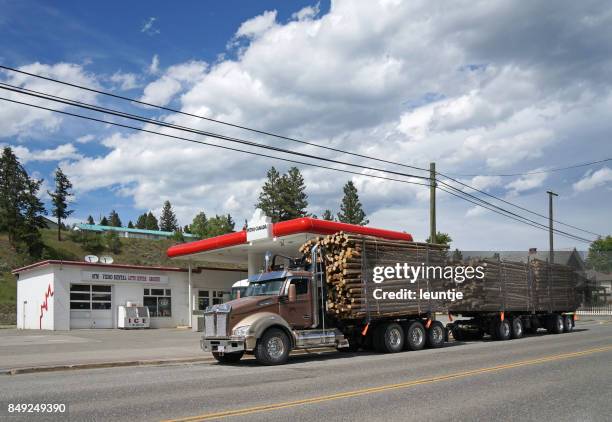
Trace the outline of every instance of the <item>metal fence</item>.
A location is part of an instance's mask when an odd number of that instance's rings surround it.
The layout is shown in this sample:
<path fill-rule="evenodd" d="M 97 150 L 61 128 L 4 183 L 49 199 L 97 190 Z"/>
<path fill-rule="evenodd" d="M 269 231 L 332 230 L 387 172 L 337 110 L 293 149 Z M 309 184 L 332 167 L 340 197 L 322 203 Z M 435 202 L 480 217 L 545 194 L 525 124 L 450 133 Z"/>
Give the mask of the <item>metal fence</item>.
<path fill-rule="evenodd" d="M 607 305 L 588 307 L 582 307 L 575 312 L 579 315 L 612 315 L 612 303 Z"/>

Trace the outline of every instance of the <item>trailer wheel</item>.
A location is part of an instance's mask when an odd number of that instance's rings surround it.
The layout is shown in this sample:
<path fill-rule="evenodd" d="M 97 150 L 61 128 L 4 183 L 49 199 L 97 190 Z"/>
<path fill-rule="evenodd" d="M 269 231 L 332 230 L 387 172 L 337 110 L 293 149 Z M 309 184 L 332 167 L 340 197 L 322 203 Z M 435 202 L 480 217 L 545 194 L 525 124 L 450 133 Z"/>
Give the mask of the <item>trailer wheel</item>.
<path fill-rule="evenodd" d="M 565 315 L 563 319 L 563 322 L 564 326 L 563 331 L 567 333 L 568 332 L 572 332 L 574 327 L 573 319 L 571 315 Z"/>
<path fill-rule="evenodd" d="M 425 345 L 426 341 L 426 332 L 424 327 L 422 323 L 418 321 L 414 321 L 410 323 L 406 332 L 406 345 L 407 349 L 415 351 L 423 349 Z"/>
<path fill-rule="evenodd" d="M 284 364 L 288 358 L 290 350 L 290 344 L 289 339 L 283 330 L 276 328 L 270 328 L 264 332 L 264 333 L 257 343 L 254 352 L 255 358 L 260 364 L 267 365 L 275 365 Z"/>
<path fill-rule="evenodd" d="M 432 321 L 431 325 L 427 330 L 426 343 L 428 347 L 433 348 L 438 348 L 443 347 L 445 342 L 446 336 L 446 331 L 443 325 L 440 321 Z"/>
<path fill-rule="evenodd" d="M 564 322 L 562 316 L 558 314 L 552 314 L 548 319 L 547 329 L 549 333 L 554 334 L 559 334 L 563 333 L 564 329 Z"/>
<path fill-rule="evenodd" d="M 512 328 L 509 321 L 506 319 L 502 320 L 494 322 L 494 339 L 504 341 L 511 339 Z"/>
<path fill-rule="evenodd" d="M 377 345 L 377 351 L 385 353 L 396 353 L 402 351 L 404 347 L 404 331 L 398 323 L 385 323 L 377 327 L 375 334 L 375 345 Z"/>
<path fill-rule="evenodd" d="M 514 339 L 518 339 L 524 336 L 524 327 L 522 319 L 519 317 L 515 317 L 512 321 L 512 330 L 511 337 Z"/>
<path fill-rule="evenodd" d="M 228 353 L 221 354 L 217 352 L 212 352 L 213 357 L 220 363 L 223 364 L 232 364 L 237 363 L 240 361 L 244 354 L 244 352 L 240 352 Z"/>

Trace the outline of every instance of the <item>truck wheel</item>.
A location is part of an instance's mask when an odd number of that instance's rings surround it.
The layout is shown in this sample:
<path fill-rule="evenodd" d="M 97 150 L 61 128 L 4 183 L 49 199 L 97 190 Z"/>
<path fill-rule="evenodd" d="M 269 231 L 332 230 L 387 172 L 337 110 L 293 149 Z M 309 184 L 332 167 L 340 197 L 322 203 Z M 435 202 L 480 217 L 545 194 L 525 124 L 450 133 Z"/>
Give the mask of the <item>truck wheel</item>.
<path fill-rule="evenodd" d="M 511 339 L 512 328 L 510 322 L 506 319 L 495 322 L 494 331 L 494 339 L 503 341 Z"/>
<path fill-rule="evenodd" d="M 402 351 L 404 347 L 405 336 L 404 335 L 404 331 L 400 325 L 396 323 L 391 323 L 387 324 L 384 324 L 380 327 L 381 331 L 381 337 L 379 341 L 381 346 L 382 346 L 383 352 L 390 353 L 396 353 Z"/>
<path fill-rule="evenodd" d="M 433 348 L 439 348 L 444 346 L 446 336 L 446 332 L 443 324 L 439 321 L 432 321 L 431 325 L 427 330 L 426 343 L 428 347 Z"/>
<path fill-rule="evenodd" d="M 225 364 L 230 364 L 237 363 L 240 361 L 244 354 L 244 352 L 240 352 L 228 353 L 221 354 L 217 352 L 212 352 L 213 357 L 220 363 Z"/>
<path fill-rule="evenodd" d="M 548 332 L 552 334 L 559 334 L 563 333 L 564 329 L 564 322 L 562 317 L 558 314 L 554 314 L 549 317 L 547 327 Z"/>
<path fill-rule="evenodd" d="M 452 329 L 452 334 L 455 341 L 464 341 L 466 338 L 466 332 L 458 325 L 454 325 Z"/>
<path fill-rule="evenodd" d="M 512 320 L 512 324 L 511 329 L 512 327 L 511 337 L 514 339 L 518 339 L 524 336 L 524 327 L 522 319 L 520 317 L 516 317 Z"/>
<path fill-rule="evenodd" d="M 257 343 L 254 352 L 256 360 L 261 364 L 266 365 L 277 365 L 284 364 L 288 358 L 290 350 L 290 344 L 289 339 L 283 330 L 276 328 L 270 328 L 264 332 L 264 333 Z"/>
<path fill-rule="evenodd" d="M 426 341 L 426 332 L 424 327 L 422 323 L 418 321 L 414 321 L 410 323 L 406 332 L 406 345 L 408 349 L 414 351 L 423 349 L 425 345 Z"/>
<path fill-rule="evenodd" d="M 563 331 L 567 333 L 568 332 L 572 332 L 574 327 L 573 319 L 571 315 L 565 315 L 563 319 L 563 322 L 564 326 Z"/>

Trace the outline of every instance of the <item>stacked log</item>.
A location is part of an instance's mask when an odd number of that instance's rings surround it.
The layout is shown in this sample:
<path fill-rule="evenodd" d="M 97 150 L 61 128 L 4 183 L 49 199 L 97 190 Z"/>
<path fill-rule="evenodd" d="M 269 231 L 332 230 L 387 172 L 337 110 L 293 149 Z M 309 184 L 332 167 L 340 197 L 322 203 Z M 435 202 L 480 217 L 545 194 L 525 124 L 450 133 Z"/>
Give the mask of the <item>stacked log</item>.
<path fill-rule="evenodd" d="M 410 266 L 433 265 L 445 265 L 447 246 L 396 240 L 340 232 L 332 235 L 312 239 L 304 244 L 300 250 L 305 256 L 307 263 L 311 261 L 310 250 L 315 244 L 320 246 L 320 263 L 324 267 L 327 292 L 327 311 L 341 319 L 358 319 L 368 317 L 395 316 L 445 311 L 444 301 L 436 300 L 426 300 L 418 298 L 411 300 L 384 299 L 376 300 L 373 296 L 374 289 L 397 292 L 402 289 L 408 289 L 416 292 L 420 290 L 432 292 L 439 291 L 443 286 L 443 279 L 433 277 L 416 279 L 413 284 L 410 279 L 389 278 L 380 283 L 374 283 L 373 278 L 374 266 L 393 266 L 406 264 Z"/>
<path fill-rule="evenodd" d="M 465 312 L 526 311 L 531 310 L 531 290 L 529 284 L 529 266 L 525 263 L 492 259 L 469 260 L 466 264 L 475 268 L 479 266 L 484 269 L 484 277 L 467 279 L 458 287 L 463 293 L 464 299 L 449 304 L 449 311 L 458 313 Z"/>
<path fill-rule="evenodd" d="M 548 262 L 540 260 L 534 260 L 530 263 L 533 271 L 534 305 L 536 311 L 545 311 L 550 312 L 563 309 L 568 310 L 572 310 L 577 308 L 579 304 L 579 299 L 576 288 L 577 278 L 576 273 L 568 266 L 557 264 L 549 264 Z"/>

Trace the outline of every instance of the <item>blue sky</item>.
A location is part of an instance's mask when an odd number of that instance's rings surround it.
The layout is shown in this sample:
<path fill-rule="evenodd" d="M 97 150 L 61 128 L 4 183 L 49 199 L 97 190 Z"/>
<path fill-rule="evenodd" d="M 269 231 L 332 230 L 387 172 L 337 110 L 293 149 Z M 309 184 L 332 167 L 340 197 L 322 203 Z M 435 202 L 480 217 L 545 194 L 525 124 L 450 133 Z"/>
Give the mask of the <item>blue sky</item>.
<path fill-rule="evenodd" d="M 535 2 L 517 7 L 514 2 L 460 1 L 442 6 L 423 1 L 266 1 L 182 2 L 179 8 L 172 2 L 45 2 L 0 0 L 0 64 L 210 117 L 423 168 L 435 161 L 440 171 L 461 177 L 462 181 L 543 215 L 547 214 L 547 189 L 559 192 L 556 211 L 557 219 L 602 235 L 611 232 L 609 210 L 612 205 L 612 166 L 610 162 L 553 173 L 540 171 L 611 157 L 612 53 L 609 40 L 612 35 L 612 13 L 607 2 Z M 50 184 L 52 170 L 60 164 L 75 185 L 74 222 L 116 210 L 126 223 L 149 209 L 158 214 L 164 200 L 172 201 L 181 224 L 188 224 L 197 212 L 232 214 L 237 222 L 249 218 L 267 170 L 273 164 L 285 172 L 289 165 L 282 162 L 176 141 L 0 102 L 0 145 L 11 145 L 30 172 Z M 428 235 L 428 190 L 417 186 L 299 166 L 306 180 L 310 212 L 320 215 L 327 207 L 337 213 L 344 183 L 351 179 L 356 185 L 372 226 L 408 231 L 421 241 Z M 439 229 L 451 233 L 455 246 L 465 249 L 546 249 L 547 234 L 439 192 Z M 354 157 L 234 130 L 197 119 L 132 104 L 0 71 L 4 82 L 136 113 L 187 126 L 348 161 Z M 559 237 L 556 244 L 563 249 L 587 245 Z M 24 100 L 24 96 L 2 92 L 2 96 Z M 386 166 L 371 160 L 358 160 L 377 167 Z M 503 178 L 495 174 L 533 173 Z M 547 220 L 526 214 L 541 223 Z"/>

